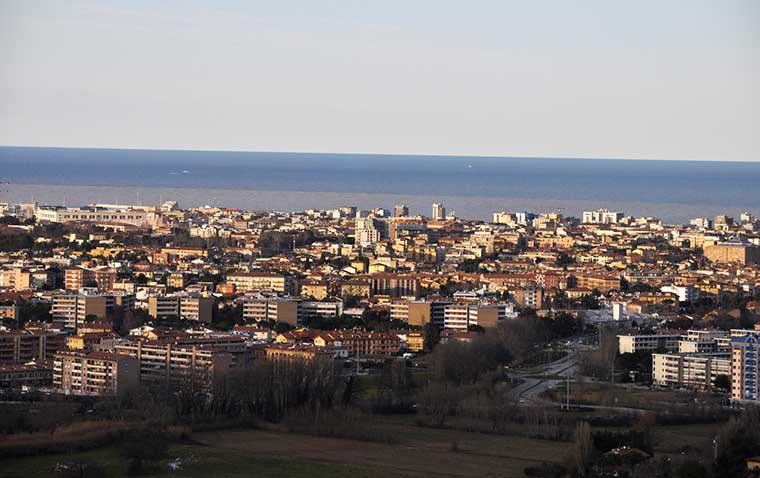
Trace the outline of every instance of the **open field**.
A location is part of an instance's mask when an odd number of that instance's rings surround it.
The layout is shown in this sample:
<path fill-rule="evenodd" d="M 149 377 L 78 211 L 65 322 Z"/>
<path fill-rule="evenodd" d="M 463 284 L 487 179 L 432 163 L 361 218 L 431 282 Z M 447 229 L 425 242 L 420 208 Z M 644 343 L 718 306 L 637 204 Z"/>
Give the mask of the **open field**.
<path fill-rule="evenodd" d="M 160 467 L 145 476 L 175 476 L 198 477 L 217 476 L 234 478 L 246 476 L 372 477 L 390 476 L 411 477 L 436 476 L 465 477 L 478 476 L 522 477 L 524 468 L 545 461 L 562 461 L 570 444 L 516 437 L 508 437 L 460 431 L 422 428 L 404 424 L 403 420 L 390 422 L 386 425 L 395 431 L 399 443 L 389 444 L 327 438 L 290 433 L 254 430 L 201 432 L 192 434 L 193 443 L 172 446 Z M 96 462 L 105 472 L 102 476 L 126 476 L 126 464 L 115 446 L 89 452 L 33 457 L 0 463 L 0 478 L 48 476 L 58 476 L 50 471 L 58 462 Z M 193 457 L 182 471 L 170 472 L 166 466 L 167 461 L 179 457 Z"/>

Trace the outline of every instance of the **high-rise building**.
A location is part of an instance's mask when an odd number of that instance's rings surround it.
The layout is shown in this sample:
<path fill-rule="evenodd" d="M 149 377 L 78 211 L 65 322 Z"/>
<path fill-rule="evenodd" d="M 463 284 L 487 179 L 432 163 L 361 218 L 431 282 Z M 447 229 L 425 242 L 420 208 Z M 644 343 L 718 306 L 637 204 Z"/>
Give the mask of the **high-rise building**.
<path fill-rule="evenodd" d="M 432 208 L 432 218 L 435 220 L 442 220 L 446 218 L 446 210 L 443 204 L 437 203 L 433 203 Z"/>
<path fill-rule="evenodd" d="M 731 346 L 732 350 L 731 357 L 731 396 L 732 400 L 741 400 L 760 401 L 760 381 L 757 374 L 760 373 L 760 338 L 753 335 L 747 335 L 742 337 L 733 337 L 731 340 Z"/>
<path fill-rule="evenodd" d="M 394 206 L 393 215 L 395 217 L 407 217 L 409 214 L 409 210 L 407 206 L 403 204 L 399 204 L 401 205 L 396 205 Z"/>

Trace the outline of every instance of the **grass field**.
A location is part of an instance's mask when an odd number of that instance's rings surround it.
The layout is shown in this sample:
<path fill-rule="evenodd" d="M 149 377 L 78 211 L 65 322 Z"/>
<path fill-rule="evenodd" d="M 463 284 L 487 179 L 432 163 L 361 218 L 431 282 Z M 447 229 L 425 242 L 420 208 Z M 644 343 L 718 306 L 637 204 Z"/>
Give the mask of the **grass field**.
<path fill-rule="evenodd" d="M 164 461 L 144 476 L 210 477 L 325 477 L 421 477 L 430 476 L 453 477 L 522 477 L 525 467 L 547 461 L 563 461 L 569 444 L 548 441 L 448 430 L 420 428 L 409 424 L 404 420 L 391 420 L 387 424 L 398 438 L 398 443 L 391 444 L 327 438 L 290 433 L 254 430 L 205 432 L 192 434 L 193 444 L 171 446 Z M 104 472 L 101 476 L 112 477 L 126 476 L 126 464 L 116 448 L 111 447 L 83 453 L 32 457 L 0 463 L 0 478 L 30 478 L 40 476 L 57 476 L 50 471 L 59 462 L 85 462 L 97 464 Z M 177 457 L 191 460 L 180 471 L 168 470 L 167 463 Z"/>

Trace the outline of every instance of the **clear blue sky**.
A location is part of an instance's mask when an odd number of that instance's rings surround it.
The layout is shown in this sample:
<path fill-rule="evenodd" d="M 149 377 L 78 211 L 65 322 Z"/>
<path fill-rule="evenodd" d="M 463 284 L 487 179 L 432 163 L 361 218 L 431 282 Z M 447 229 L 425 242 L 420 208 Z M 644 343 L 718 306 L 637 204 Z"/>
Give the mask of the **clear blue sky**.
<path fill-rule="evenodd" d="M 446 0 L 322 1 L 75 1 L 0 0 L 0 144 L 8 145 L 502 155 L 735 160 L 760 160 L 760 0 L 517 1 L 450 1 Z"/>

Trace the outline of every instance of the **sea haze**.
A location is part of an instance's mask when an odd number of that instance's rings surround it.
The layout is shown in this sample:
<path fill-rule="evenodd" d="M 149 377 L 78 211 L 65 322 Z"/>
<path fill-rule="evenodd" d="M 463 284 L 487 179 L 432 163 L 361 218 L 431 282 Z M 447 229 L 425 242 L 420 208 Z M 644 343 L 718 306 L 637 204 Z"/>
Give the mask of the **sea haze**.
<path fill-rule="evenodd" d="M 33 199 L 42 203 L 80 205 L 93 202 L 150 203 L 168 199 L 180 200 L 182 206 L 213 205 L 258 209 L 299 210 L 310 208 L 332 208 L 342 205 L 390 207 L 404 201 L 414 213 L 430 214 L 430 202 L 440 201 L 463 217 L 487 219 L 494 211 L 509 210 L 547 211 L 562 208 L 565 213 L 578 216 L 583 209 L 606 207 L 635 215 L 653 215 L 671 222 L 685 222 L 696 215 L 737 214 L 745 209 L 757 213 L 760 200 L 760 163 L 744 162 L 647 161 L 546 158 L 479 157 L 241 152 L 176 151 L 52 148 L 0 147 L 0 181 L 8 182 L 0 187 L 0 202 L 26 202 Z"/>

